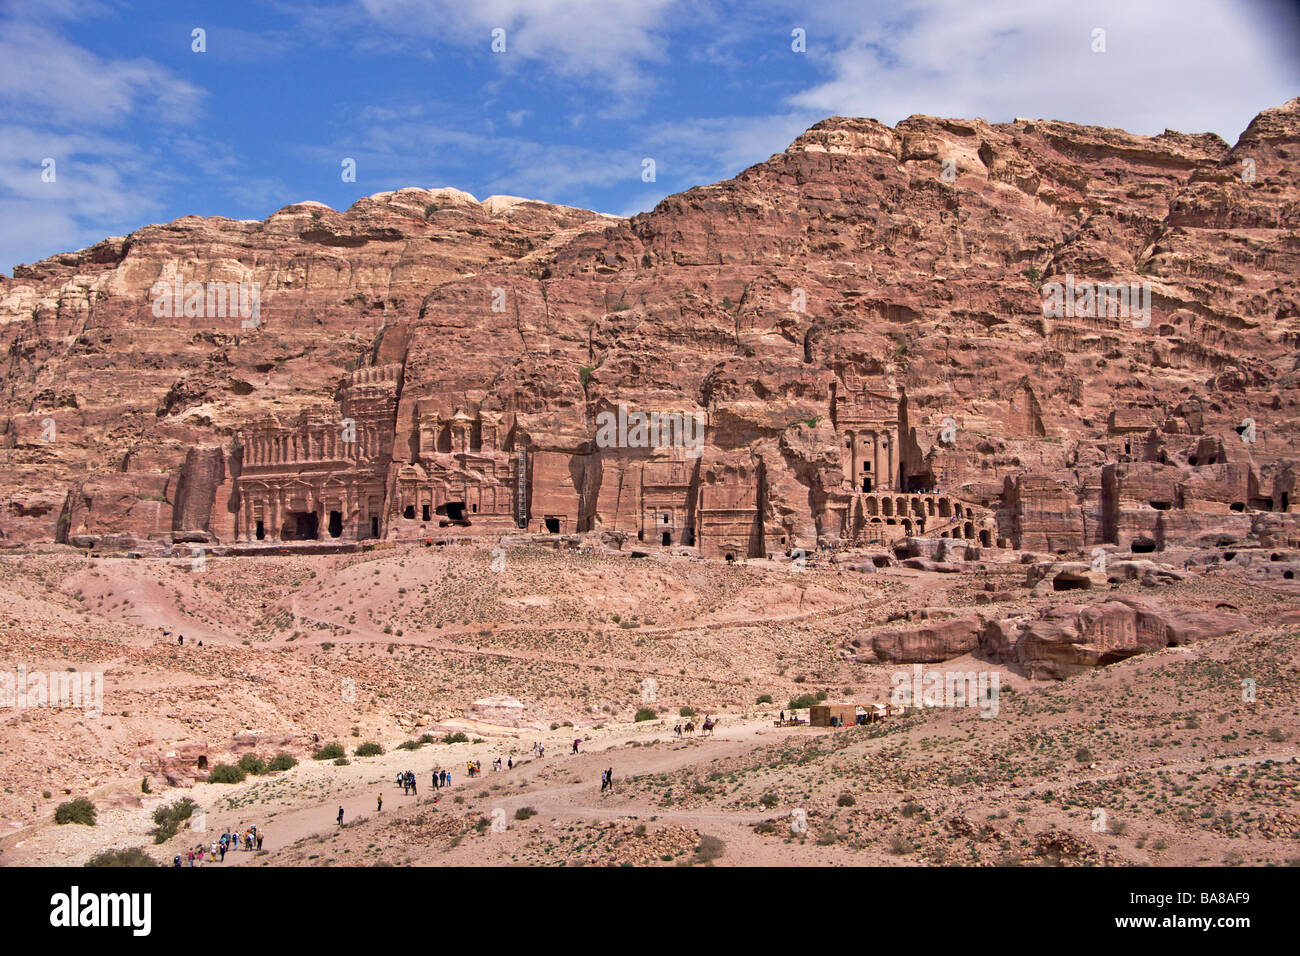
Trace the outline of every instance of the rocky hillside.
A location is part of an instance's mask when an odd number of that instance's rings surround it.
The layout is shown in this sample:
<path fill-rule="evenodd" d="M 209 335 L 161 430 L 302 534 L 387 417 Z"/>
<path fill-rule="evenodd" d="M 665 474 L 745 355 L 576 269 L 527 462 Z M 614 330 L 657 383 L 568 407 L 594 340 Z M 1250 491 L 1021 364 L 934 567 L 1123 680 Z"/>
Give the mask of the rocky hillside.
<path fill-rule="evenodd" d="M 366 362 L 381 328 L 416 316 L 424 295 L 443 283 L 509 262 L 550 257 L 553 246 L 611 219 L 598 213 L 500 196 L 480 201 L 456 189 L 409 189 L 363 198 L 344 213 L 311 201 L 287 206 L 260 222 L 190 216 L 15 269 L 12 281 L 0 276 L 0 334 L 6 362 L 0 379 L 1 539 L 50 539 L 70 488 L 99 477 L 120 497 L 119 514 L 138 523 L 140 502 L 174 496 L 173 475 L 191 445 L 227 439 L 237 425 L 269 412 L 287 418 L 304 408 L 333 402 L 341 375 Z M 155 314 L 155 284 L 256 282 L 261 295 L 260 324 L 251 330 L 232 307 L 229 319 Z M 115 477 L 156 473 L 152 487 Z"/>
<path fill-rule="evenodd" d="M 188 446 L 227 441 L 240 424 L 271 411 L 281 416 L 335 399 L 344 371 L 363 365 L 402 366 L 393 460 L 409 458 L 420 416 L 432 408 L 508 415 L 536 448 L 575 454 L 591 446 L 595 412 L 619 402 L 708 413 L 708 460 L 761 472 L 763 524 L 783 542 L 813 544 L 832 533 L 826 502 L 844 489 L 834 391 L 859 376 L 888 381 L 900 397 L 906 479 L 986 507 L 1015 546 L 1057 549 L 1172 534 L 1255 533 L 1290 507 L 1296 464 L 1300 279 L 1300 98 L 1259 114 L 1233 147 L 1212 134 L 1139 136 L 1112 129 L 1021 119 L 1005 124 L 915 116 L 891 128 L 873 120 L 835 117 L 815 125 L 783 152 L 727 181 L 686 191 L 627 221 L 535 203 L 411 189 L 365 198 L 344 214 L 313 203 L 288 206 L 261 223 L 187 218 L 22 268 L 0 290 L 4 350 L 2 534 L 12 541 L 51 539 L 69 487 L 97 475 L 159 476 L 106 484 L 133 529 L 151 499 L 166 505 Z M 258 281 L 262 290 L 261 325 L 156 317 L 149 290 L 181 273 L 186 281 Z M 1073 286 L 1123 283 L 1150 311 L 1096 315 L 1073 301 Z M 1070 287 L 1067 308 L 1048 308 L 1053 288 Z"/>

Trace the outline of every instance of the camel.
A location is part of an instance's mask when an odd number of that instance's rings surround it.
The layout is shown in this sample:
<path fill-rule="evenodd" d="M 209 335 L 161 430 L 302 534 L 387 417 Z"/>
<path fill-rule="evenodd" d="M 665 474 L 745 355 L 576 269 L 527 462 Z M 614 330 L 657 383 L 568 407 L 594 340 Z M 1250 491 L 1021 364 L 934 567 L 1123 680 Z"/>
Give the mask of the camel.
<path fill-rule="evenodd" d="M 685 734 L 693 736 L 695 731 L 695 726 L 693 722 L 688 721 L 684 726 L 683 730 Z"/>
<path fill-rule="evenodd" d="M 720 721 L 714 719 L 710 717 L 705 719 L 702 725 L 702 736 L 712 736 L 714 729 Z"/>

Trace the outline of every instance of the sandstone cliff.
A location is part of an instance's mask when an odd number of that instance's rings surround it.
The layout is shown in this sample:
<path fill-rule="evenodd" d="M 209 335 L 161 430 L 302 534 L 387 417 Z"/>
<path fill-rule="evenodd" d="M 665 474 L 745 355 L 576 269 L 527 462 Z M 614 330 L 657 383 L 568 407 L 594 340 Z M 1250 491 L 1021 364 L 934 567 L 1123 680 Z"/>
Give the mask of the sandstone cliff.
<path fill-rule="evenodd" d="M 835 117 L 815 125 L 783 152 L 727 181 L 686 191 L 627 221 L 536 203 L 409 188 L 364 199 L 343 214 L 311 202 L 287 207 L 260 223 L 189 217 L 20 269 L 0 289 L 4 347 L 2 533 L 9 542 L 75 538 L 95 546 L 115 532 L 166 542 L 197 533 L 219 541 L 320 537 L 414 537 L 450 531 L 626 531 L 646 542 L 735 557 L 920 534 L 1052 552 L 1115 544 L 1138 551 L 1255 535 L 1254 513 L 1277 512 L 1283 544 L 1300 536 L 1292 510 L 1297 458 L 1300 98 L 1259 114 L 1233 147 L 1212 135 L 1137 136 L 1117 130 L 1030 119 L 1003 124 L 915 116 L 891 128 L 872 120 Z M 261 317 L 157 316 L 155 283 L 257 282 Z M 597 419 L 621 407 L 706 422 L 700 449 L 674 441 L 600 445 Z M 1097 285 L 1134 294 L 1116 309 L 1087 306 Z"/>

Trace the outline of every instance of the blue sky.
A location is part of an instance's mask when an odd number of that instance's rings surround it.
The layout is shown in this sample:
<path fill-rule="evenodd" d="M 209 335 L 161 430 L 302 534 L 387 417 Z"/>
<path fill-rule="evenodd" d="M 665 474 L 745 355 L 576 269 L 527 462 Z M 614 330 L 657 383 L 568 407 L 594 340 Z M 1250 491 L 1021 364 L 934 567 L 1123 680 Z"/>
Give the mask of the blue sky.
<path fill-rule="evenodd" d="M 831 114 L 868 115 L 892 124 L 914 113 L 1008 121 L 1020 115 L 1122 127 L 1139 133 L 1216 131 L 1231 144 L 1256 112 L 1300 94 L 1300 14 L 1291 2 L 1204 0 L 1000 0 L 873 0 L 706 2 L 699 0 L 308 0 L 127 2 L 123 0 L 0 0 L 0 270 L 188 214 L 260 219 L 288 203 L 314 199 L 342 210 L 361 196 L 405 186 L 454 186 L 479 196 L 506 193 L 626 215 L 651 208 L 667 194 L 730 176 L 782 149 L 807 126 Z M 356 161 L 356 182 L 340 177 L 345 157 Z M 806 53 L 792 50 L 794 29 L 806 31 Z M 505 52 L 492 52 L 493 30 L 505 30 Z M 42 162 L 54 159 L 55 181 L 42 181 Z M 655 160 L 655 182 L 641 178 L 646 157 Z M 1106 52 L 1093 51 L 1096 28 L 1105 29 Z M 206 53 L 192 50 L 198 28 L 205 30 Z"/>

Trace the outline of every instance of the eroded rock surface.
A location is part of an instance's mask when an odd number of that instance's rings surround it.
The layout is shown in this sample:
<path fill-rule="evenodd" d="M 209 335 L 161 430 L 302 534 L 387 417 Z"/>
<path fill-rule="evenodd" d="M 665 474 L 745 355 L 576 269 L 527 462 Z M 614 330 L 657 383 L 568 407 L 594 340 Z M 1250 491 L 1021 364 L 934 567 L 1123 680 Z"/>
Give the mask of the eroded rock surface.
<path fill-rule="evenodd" d="M 892 128 L 869 119 L 829 118 L 737 178 L 684 192 L 629 220 L 499 196 L 482 202 L 455 190 L 404 189 L 363 199 L 345 212 L 298 202 L 257 223 L 189 217 L 22 267 L 0 285 L 0 331 L 7 356 L 0 421 L 4 458 L 0 531 L 7 543 L 61 541 L 89 547 L 494 535 L 522 527 L 536 533 L 618 532 L 653 547 L 692 547 L 706 557 L 741 559 L 833 545 L 887 546 L 908 537 L 958 539 L 985 553 L 1011 548 L 1059 554 L 1108 545 L 1143 553 L 1210 543 L 1300 547 L 1294 500 L 1297 459 L 1300 99 L 1261 113 L 1232 147 L 1215 136 L 1169 132 L 1153 137 L 1043 120 L 995 124 L 914 116 Z M 1133 299 L 1085 305 L 1100 283 Z M 260 297 L 254 318 L 234 306 L 255 283 Z"/>

